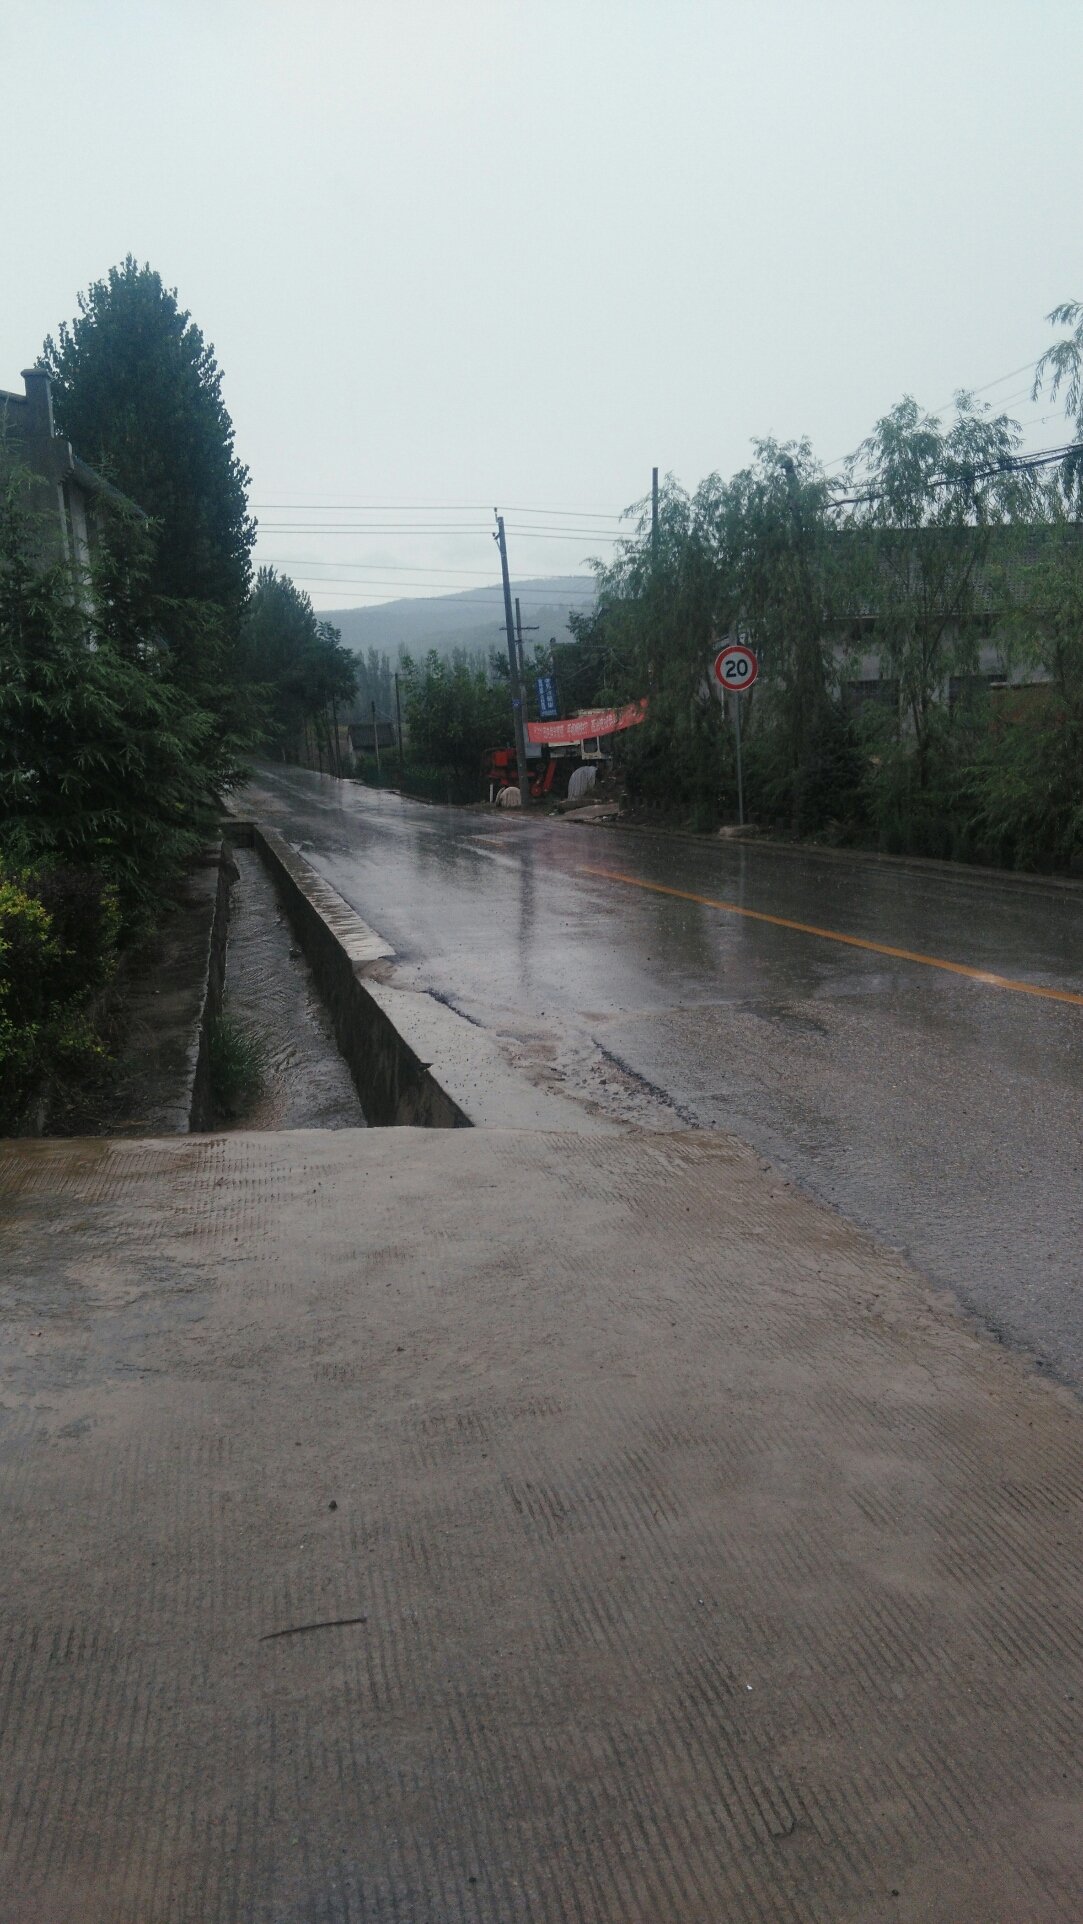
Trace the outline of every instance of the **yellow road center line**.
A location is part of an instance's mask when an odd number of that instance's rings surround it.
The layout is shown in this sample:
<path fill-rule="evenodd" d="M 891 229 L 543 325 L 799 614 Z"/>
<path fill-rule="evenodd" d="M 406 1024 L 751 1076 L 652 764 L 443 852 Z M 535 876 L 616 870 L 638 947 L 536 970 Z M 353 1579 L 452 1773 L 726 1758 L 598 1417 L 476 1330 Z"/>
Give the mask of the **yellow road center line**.
<path fill-rule="evenodd" d="M 961 963 L 847 934 L 651 881 L 600 866 L 579 865 L 582 873 L 674 898 L 851 947 L 962 976 L 991 987 L 1083 1007 L 1083 993 L 1019 981 Z"/>

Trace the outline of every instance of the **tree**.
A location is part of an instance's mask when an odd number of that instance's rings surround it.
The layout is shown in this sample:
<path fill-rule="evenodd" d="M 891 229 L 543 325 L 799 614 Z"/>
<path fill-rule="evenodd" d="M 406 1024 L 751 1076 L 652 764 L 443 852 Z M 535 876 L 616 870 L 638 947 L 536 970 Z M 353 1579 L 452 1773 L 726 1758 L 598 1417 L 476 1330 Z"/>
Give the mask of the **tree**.
<path fill-rule="evenodd" d="M 1054 308 L 1046 318 L 1051 325 L 1071 328 L 1072 332 L 1049 348 L 1040 358 L 1036 366 L 1031 398 L 1036 400 L 1048 379 L 1050 398 L 1055 400 L 1063 387 L 1065 416 L 1073 422 L 1077 440 L 1083 441 L 1083 302 L 1069 301 Z M 1077 507 L 1083 495 L 1083 447 L 1076 447 L 1067 455 L 1060 468 L 1060 487 L 1066 499 Z"/>
<path fill-rule="evenodd" d="M 465 783 L 477 783 L 483 754 L 489 748 L 506 740 L 511 729 L 507 689 L 492 680 L 482 660 L 458 650 L 443 658 L 432 649 L 420 663 L 404 653 L 401 664 L 403 700 L 412 759 L 454 774 Z"/>
<path fill-rule="evenodd" d="M 642 503 L 634 536 L 621 545 L 613 562 L 599 571 L 598 607 L 587 620 L 572 619 L 578 647 L 560 667 L 567 683 L 580 689 L 592 666 L 609 681 L 605 699 L 650 694 L 648 721 L 626 748 L 629 789 L 635 798 L 689 810 L 694 824 L 707 829 L 736 797 L 731 735 L 710 680 L 711 659 L 724 636 L 738 634 L 758 651 L 765 674 L 744 717 L 756 716 L 759 740 L 751 742 L 750 774 L 759 812 L 804 833 L 840 811 L 843 790 L 848 810 L 856 776 L 839 701 L 831 642 L 839 552 L 827 526 L 828 486 L 806 443 L 756 442 L 755 460 L 727 483 L 713 473 L 689 496 L 668 477 L 661 491 L 656 531 Z"/>
<path fill-rule="evenodd" d="M 285 755 L 300 755 L 308 724 L 313 725 L 322 748 L 330 740 L 326 726 L 326 711 L 351 702 L 357 687 L 356 657 L 341 645 L 339 631 L 317 618 L 309 596 L 272 567 L 260 568 L 249 603 L 242 634 L 241 667 L 266 708 L 266 740 Z M 329 764 L 334 767 L 335 755 L 328 753 Z"/>
<path fill-rule="evenodd" d="M 395 715 L 393 677 L 389 656 L 371 646 L 363 656 L 359 649 L 353 657 L 356 669 L 357 685 L 352 707 L 352 719 L 367 723 L 371 720 L 371 707 L 375 704 L 378 719 L 393 720 Z"/>
<path fill-rule="evenodd" d="M 1032 491 L 1028 477 L 1015 471 L 1011 461 L 1019 442 L 1018 426 L 1005 415 L 994 416 L 960 391 L 954 421 L 946 429 L 939 417 L 926 415 L 908 395 L 879 421 L 847 467 L 846 486 L 857 491 L 851 526 L 864 536 L 866 609 L 885 676 L 898 685 L 898 715 L 905 718 L 914 746 L 918 786 L 927 785 L 932 734 L 943 715 L 943 701 L 952 677 L 973 677 L 978 669 L 982 572 L 990 554 L 992 529 L 1025 515 Z"/>
<path fill-rule="evenodd" d="M 1083 436 L 1083 302 L 1069 301 L 1056 306 L 1046 318 L 1051 325 L 1072 328 L 1069 335 L 1046 350 L 1037 363 L 1032 390 L 1032 399 L 1037 399 L 1048 378 L 1050 399 L 1055 400 L 1063 386 L 1066 417 L 1074 420 L 1077 433 Z"/>
<path fill-rule="evenodd" d="M 15 472 L 0 493 L 0 857 L 17 867 L 45 864 L 93 870 L 116 888 L 128 926 L 138 923 L 154 900 L 168 891 L 187 859 L 201 847 L 217 818 L 219 792 L 238 777 L 237 745 L 222 735 L 215 719 L 176 683 L 171 655 L 138 625 L 147 554 L 136 526 L 122 566 L 123 529 L 117 529 L 91 584 L 88 609 L 74 596 L 68 568 L 41 569 L 25 520 L 25 478 Z"/>
<path fill-rule="evenodd" d="M 247 598 L 255 527 L 247 508 L 248 471 L 234 453 L 234 429 L 222 398 L 220 373 L 212 347 L 155 270 L 129 256 L 78 299 L 78 316 L 45 341 L 41 363 L 53 379 L 56 422 L 80 453 L 152 516 L 157 528 L 156 555 L 147 585 L 150 595 L 174 602 L 206 601 L 222 609 L 229 634 L 235 634 Z"/>
<path fill-rule="evenodd" d="M 841 704 L 836 643 L 842 616 L 852 593 L 850 558 L 828 521 L 832 493 L 807 441 L 780 443 L 769 439 L 755 442 L 755 460 L 719 492 L 719 540 L 729 564 L 732 627 L 758 653 L 763 673 L 751 706 L 756 724 L 750 732 L 750 782 L 755 808 L 802 835 L 853 813 L 857 766 L 851 732 Z"/>

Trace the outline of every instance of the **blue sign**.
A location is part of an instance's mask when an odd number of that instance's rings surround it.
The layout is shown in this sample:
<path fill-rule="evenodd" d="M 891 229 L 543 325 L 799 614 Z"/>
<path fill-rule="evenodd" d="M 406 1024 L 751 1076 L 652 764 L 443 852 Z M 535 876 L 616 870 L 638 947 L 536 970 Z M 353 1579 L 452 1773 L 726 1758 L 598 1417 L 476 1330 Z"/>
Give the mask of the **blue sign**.
<path fill-rule="evenodd" d="M 559 704 L 556 684 L 554 675 L 543 675 L 536 678 L 536 685 L 539 713 L 541 720 L 553 720 L 559 717 Z"/>

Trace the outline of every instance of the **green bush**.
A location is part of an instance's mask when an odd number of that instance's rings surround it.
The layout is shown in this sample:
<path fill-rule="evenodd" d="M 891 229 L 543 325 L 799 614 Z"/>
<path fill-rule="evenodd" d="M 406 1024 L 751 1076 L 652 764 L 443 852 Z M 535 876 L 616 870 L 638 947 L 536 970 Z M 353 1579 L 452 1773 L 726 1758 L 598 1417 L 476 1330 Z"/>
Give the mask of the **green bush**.
<path fill-rule="evenodd" d="M 1070 714 L 1053 699 L 989 731 L 969 771 L 970 831 L 982 859 L 1021 870 L 1066 868 L 1083 855 L 1083 742 Z"/>
<path fill-rule="evenodd" d="M 0 875 L 0 1128 L 7 1133 L 20 1128 L 35 1097 L 51 1097 L 64 1085 L 91 1075 L 103 1065 L 106 1052 L 93 1018 L 93 1001 L 115 970 L 118 917 L 116 896 L 95 877 L 70 870 Z"/>

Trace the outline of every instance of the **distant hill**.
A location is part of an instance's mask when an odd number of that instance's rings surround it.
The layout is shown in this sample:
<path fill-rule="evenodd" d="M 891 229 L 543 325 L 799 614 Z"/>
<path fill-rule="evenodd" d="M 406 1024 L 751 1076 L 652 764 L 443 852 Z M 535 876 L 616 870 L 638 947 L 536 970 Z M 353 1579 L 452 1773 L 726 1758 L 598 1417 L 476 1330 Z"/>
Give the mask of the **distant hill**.
<path fill-rule="evenodd" d="M 416 655 L 433 649 L 444 655 L 456 647 L 487 652 L 504 644 L 504 611 L 501 585 L 497 583 L 447 596 L 403 598 L 374 607 L 358 607 L 320 611 L 320 616 L 340 630 L 343 645 L 365 654 L 371 647 L 395 660 L 402 648 Z M 595 584 L 590 575 L 533 579 L 514 583 L 512 592 L 519 597 L 524 630 L 537 627 L 537 633 L 524 633 L 526 647 L 554 636 L 561 641 L 568 639 L 567 618 L 570 610 L 586 611 L 592 606 Z"/>

